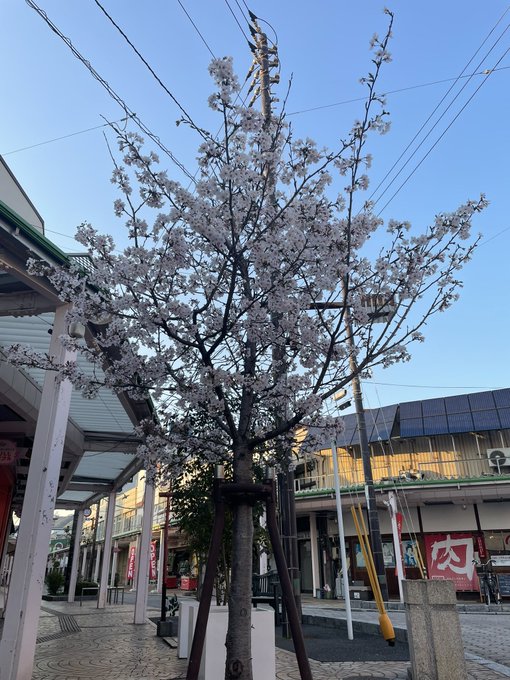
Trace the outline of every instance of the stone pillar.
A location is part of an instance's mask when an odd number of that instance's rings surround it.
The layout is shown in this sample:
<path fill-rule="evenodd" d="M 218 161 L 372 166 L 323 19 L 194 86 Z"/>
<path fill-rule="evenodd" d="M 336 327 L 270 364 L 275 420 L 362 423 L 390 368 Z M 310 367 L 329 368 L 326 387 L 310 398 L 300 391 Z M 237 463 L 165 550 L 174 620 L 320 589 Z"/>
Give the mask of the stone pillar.
<path fill-rule="evenodd" d="M 118 547 L 118 540 L 114 540 L 112 560 L 111 567 L 110 582 L 110 586 L 115 586 L 115 575 L 117 571 L 118 553 L 119 548 Z"/>
<path fill-rule="evenodd" d="M 98 543 L 96 543 L 96 551 L 94 568 L 93 577 L 93 581 L 97 583 L 99 580 L 99 570 L 101 558 L 101 555 L 102 545 Z"/>
<path fill-rule="evenodd" d="M 411 665 L 407 675 L 414 680 L 466 680 L 467 674 L 459 617 L 456 605 L 456 595 L 453 582 L 445 580 L 403 580 L 408 637 Z"/>
<path fill-rule="evenodd" d="M 150 551 L 150 544 L 152 536 L 152 528 L 154 508 L 155 493 L 155 489 L 153 485 L 146 482 L 145 487 L 142 524 L 142 530 L 139 542 L 138 578 L 135 602 L 134 624 L 143 624 L 146 620 L 146 614 L 148 590 Z"/>
<path fill-rule="evenodd" d="M 110 567 L 111 551 L 116 495 L 116 491 L 112 491 L 109 495 L 108 500 L 108 505 L 105 524 L 105 532 L 103 548 L 103 558 L 101 566 L 101 573 L 99 581 L 100 585 L 97 607 L 100 609 L 105 608 L 107 599 L 108 576 Z"/>
<path fill-rule="evenodd" d="M 73 550 L 68 595 L 68 602 L 74 602 L 75 598 L 75 592 L 78 574 L 78 569 L 80 553 L 80 544 L 83 522 L 83 509 L 77 512 L 77 517 Z"/>

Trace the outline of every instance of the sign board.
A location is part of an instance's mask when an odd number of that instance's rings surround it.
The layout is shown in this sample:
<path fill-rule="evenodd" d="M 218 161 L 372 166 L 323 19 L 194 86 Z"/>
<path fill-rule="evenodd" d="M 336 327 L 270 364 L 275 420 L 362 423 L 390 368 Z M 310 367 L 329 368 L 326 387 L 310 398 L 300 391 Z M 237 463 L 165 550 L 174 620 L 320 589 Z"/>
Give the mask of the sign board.
<path fill-rule="evenodd" d="M 17 458 L 17 450 L 16 443 L 9 440 L 0 440 L 0 465 L 10 465 L 14 463 Z"/>
<path fill-rule="evenodd" d="M 500 593 L 502 597 L 510 597 L 510 572 L 505 574 L 498 574 L 497 576 L 499 587 Z"/>
<path fill-rule="evenodd" d="M 445 579 L 453 581 L 456 590 L 479 591 L 479 582 L 473 562 L 474 556 L 473 534 L 463 533 L 452 533 L 450 534 L 434 534 L 425 536 L 425 545 L 428 575 L 432 579 Z"/>
<path fill-rule="evenodd" d="M 510 566 L 510 555 L 491 555 L 491 558 L 493 562 L 493 565 L 497 567 L 505 567 Z"/>

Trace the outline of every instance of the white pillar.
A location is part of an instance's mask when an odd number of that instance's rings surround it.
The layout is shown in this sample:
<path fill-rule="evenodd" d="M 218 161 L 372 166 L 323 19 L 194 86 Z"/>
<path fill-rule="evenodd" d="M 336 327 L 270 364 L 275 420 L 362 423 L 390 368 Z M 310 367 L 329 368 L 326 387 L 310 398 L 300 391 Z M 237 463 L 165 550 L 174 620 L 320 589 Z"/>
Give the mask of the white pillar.
<path fill-rule="evenodd" d="M 76 585 L 77 581 L 80 550 L 80 545 L 83 522 L 84 517 L 83 514 L 83 509 L 78 512 L 74 541 L 74 545 L 72 557 L 71 570 L 68 597 L 68 602 L 74 602 Z"/>
<path fill-rule="evenodd" d="M 310 529 L 311 554 L 312 570 L 312 583 L 313 593 L 315 597 L 316 590 L 320 588 L 320 567 L 319 562 L 318 539 L 317 534 L 316 513 L 312 512 L 309 517 Z"/>
<path fill-rule="evenodd" d="M 162 593 L 163 579 L 165 573 L 164 550 L 164 529 L 160 530 L 159 549 L 158 569 L 157 582 L 157 592 Z"/>
<path fill-rule="evenodd" d="M 113 546 L 113 554 L 111 567 L 110 582 L 110 586 L 115 586 L 115 575 L 117 570 L 118 554 L 118 540 L 115 540 Z"/>
<path fill-rule="evenodd" d="M 100 584 L 97 607 L 100 608 L 105 608 L 107 596 L 108 576 L 110 565 L 112 539 L 116 497 L 116 491 L 109 493 L 106 517 L 104 543 L 103 560 L 101 569 Z"/>
<path fill-rule="evenodd" d="M 84 579 L 86 575 L 87 571 L 88 553 L 88 545 L 84 546 L 83 554 L 83 558 L 81 571 L 81 575 L 82 579 Z"/>
<path fill-rule="evenodd" d="M 268 570 L 268 556 L 265 550 L 260 553 L 259 558 L 259 574 L 266 574 Z M 266 528 L 267 524 L 266 517 L 266 513 L 265 509 L 264 509 L 259 519 L 259 523 L 262 528 Z"/>
<path fill-rule="evenodd" d="M 154 486 L 146 482 L 145 486 L 143 518 L 142 521 L 142 531 L 139 545 L 140 545 L 138 565 L 138 574 L 136 596 L 135 601 L 134 624 L 143 624 L 146 620 L 146 614 L 148 590 L 150 551 L 150 544 L 152 536 L 152 528 L 154 508 L 155 492 Z"/>
<path fill-rule="evenodd" d="M 93 577 L 93 581 L 98 582 L 99 576 L 99 570 L 101 555 L 102 545 L 98 543 L 96 543 L 96 551 L 94 568 Z"/>
<path fill-rule="evenodd" d="M 397 510 L 397 505 L 396 496 L 393 491 L 389 491 L 388 496 L 389 500 L 388 503 L 388 507 L 390 514 L 392 529 L 397 575 L 399 589 L 400 601 L 404 603 L 403 583 L 404 577 L 402 561 L 401 544 L 397 524 L 397 520 L 396 516 Z"/>
<path fill-rule="evenodd" d="M 345 537 L 341 501 L 339 477 L 337 448 L 336 441 L 332 441 L 331 445 L 334 473 L 335 493 L 335 497 L 339 535 L 339 543 L 342 571 L 344 594 L 344 598 L 346 613 L 348 639 L 353 641 L 353 629 L 351 609 L 347 559 L 345 545 Z"/>
<path fill-rule="evenodd" d="M 41 601 L 61 464 L 72 390 L 71 382 L 58 380 L 55 372 L 47 370 L 44 380 L 18 536 L 2 637 L 0 644 L 0 666 L 2 680 L 31 680 L 32 676 Z M 56 363 L 74 362 L 76 353 L 62 346 L 60 336 L 66 334 L 65 316 L 70 306 L 64 305 L 56 309 L 49 351 Z"/>

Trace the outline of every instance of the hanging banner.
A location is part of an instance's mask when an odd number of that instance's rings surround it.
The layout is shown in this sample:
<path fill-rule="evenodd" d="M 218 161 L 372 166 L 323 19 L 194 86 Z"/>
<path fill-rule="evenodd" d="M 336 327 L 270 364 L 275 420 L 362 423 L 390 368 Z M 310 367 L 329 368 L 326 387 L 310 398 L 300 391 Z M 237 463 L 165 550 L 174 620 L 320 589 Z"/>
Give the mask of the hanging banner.
<path fill-rule="evenodd" d="M 402 539 L 402 538 L 403 516 L 401 512 L 396 512 L 395 515 L 397 527 L 399 541 L 401 545 Z"/>
<path fill-rule="evenodd" d="M 129 553 L 127 570 L 126 579 L 129 580 L 134 580 L 135 570 L 136 547 L 132 546 Z"/>
<path fill-rule="evenodd" d="M 151 541 L 150 546 L 149 580 L 156 580 L 157 576 L 157 568 L 156 545 L 156 541 Z"/>
<path fill-rule="evenodd" d="M 479 582 L 473 562 L 474 554 L 473 535 L 465 533 L 454 533 L 450 534 L 441 534 L 425 535 L 425 548 L 429 579 L 445 579 L 453 581 L 456 590 L 479 590 Z"/>
<path fill-rule="evenodd" d="M 476 550 L 478 553 L 480 561 L 481 560 L 486 560 L 488 556 L 487 553 L 484 537 L 483 535 L 477 535 L 475 541 L 476 539 Z"/>

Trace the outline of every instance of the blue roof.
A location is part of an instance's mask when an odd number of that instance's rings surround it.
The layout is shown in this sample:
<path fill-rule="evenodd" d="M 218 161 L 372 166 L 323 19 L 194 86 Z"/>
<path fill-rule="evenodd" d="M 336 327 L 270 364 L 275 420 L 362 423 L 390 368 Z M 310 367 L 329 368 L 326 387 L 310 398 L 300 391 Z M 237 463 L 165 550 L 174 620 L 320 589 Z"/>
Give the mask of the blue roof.
<path fill-rule="evenodd" d="M 510 387 L 499 390 L 400 403 L 375 409 L 365 409 L 365 417 L 369 444 L 398 437 L 407 438 L 497 430 L 510 429 Z M 345 429 L 337 439 L 337 446 L 344 447 L 359 444 L 359 437 L 356 414 L 342 416 Z M 330 448 L 330 442 L 324 441 L 324 448 Z"/>

